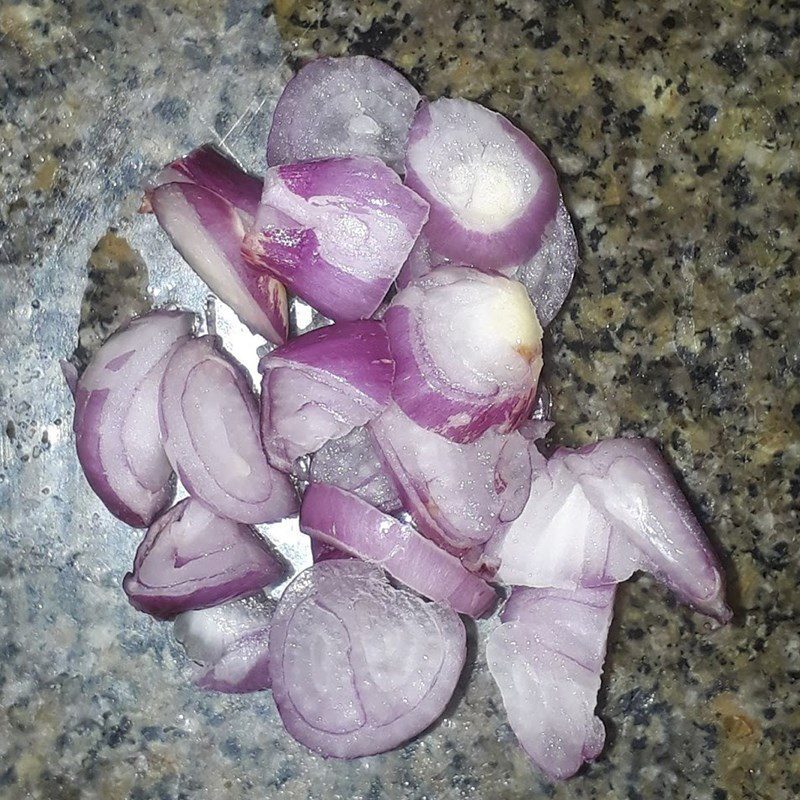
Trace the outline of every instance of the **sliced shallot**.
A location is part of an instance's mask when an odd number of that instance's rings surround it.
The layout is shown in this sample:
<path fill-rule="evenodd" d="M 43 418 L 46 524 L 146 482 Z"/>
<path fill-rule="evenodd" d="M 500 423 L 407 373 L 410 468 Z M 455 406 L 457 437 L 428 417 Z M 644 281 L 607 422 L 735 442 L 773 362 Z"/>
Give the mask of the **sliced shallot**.
<path fill-rule="evenodd" d="M 333 486 L 312 483 L 306 490 L 300 512 L 300 529 L 310 536 L 383 568 L 393 577 L 420 594 L 470 616 L 481 617 L 496 601 L 496 594 L 490 585 L 464 568 L 458 559 L 418 533 L 414 528 L 383 513 L 355 495 Z"/>
<path fill-rule="evenodd" d="M 615 586 L 572 590 L 514 588 L 501 616 L 504 623 L 490 632 L 487 643 L 487 658 L 489 669 L 500 689 L 511 727 L 531 759 L 549 778 L 560 780 L 574 775 L 584 762 L 596 759 L 605 743 L 605 731 L 602 721 L 594 715 L 612 614 Z"/>
<path fill-rule="evenodd" d="M 168 619 L 188 610 L 210 607 L 251 594 L 280 579 L 285 568 L 264 540 L 251 526 L 218 517 L 197 501 L 187 498 L 175 505 L 151 525 L 136 553 L 133 569 L 123 580 L 123 587 L 132 605 L 139 610 L 161 619 Z"/>
<path fill-rule="evenodd" d="M 465 629 L 456 612 L 425 600 L 408 591 L 391 587 L 380 568 L 355 560 L 336 560 L 314 565 L 296 577 L 283 594 L 272 621 L 269 646 L 269 662 L 274 700 L 288 733 L 308 748 L 327 757 L 349 758 L 385 752 L 416 736 L 441 715 L 455 688 L 465 660 Z"/>
<path fill-rule="evenodd" d="M 329 440 L 339 438 L 378 415 L 389 401 L 394 368 L 384 327 L 381 322 L 366 320 L 331 325 L 308 332 L 266 355 L 258 367 L 262 373 L 261 416 L 261 433 L 268 460 L 277 468 L 289 473 L 296 458 L 316 451 Z"/>
<path fill-rule="evenodd" d="M 647 439 L 615 439 L 575 451 L 560 449 L 547 462 L 536 465 L 528 504 L 513 524 L 489 543 L 486 552 L 500 563 L 495 577 L 506 584 L 558 588 L 569 590 L 620 583 L 640 569 L 651 573 L 673 590 L 681 600 L 723 623 L 732 615 L 724 600 L 724 582 L 720 566 L 702 528 L 657 448 Z"/>
<path fill-rule="evenodd" d="M 417 425 L 393 404 L 368 427 L 385 468 L 393 480 L 404 506 L 424 534 L 448 550 L 462 552 L 481 544 L 505 528 L 522 511 L 529 493 L 531 476 L 530 441 L 518 433 L 502 435 L 492 430 L 471 444 L 457 444 Z"/>
<path fill-rule="evenodd" d="M 297 498 L 289 479 L 268 464 L 260 442 L 258 403 L 243 369 L 221 347 L 218 337 L 206 336 L 186 342 L 176 349 L 170 359 L 161 382 L 160 416 L 165 451 L 188 493 L 219 515 L 241 522 L 251 523 L 274 522 L 296 512 Z"/>
<path fill-rule="evenodd" d="M 454 441 L 465 443 L 474 441 L 491 427 L 497 427 L 501 433 L 513 430 L 523 422 L 531 409 L 542 364 L 541 329 L 530 301 L 521 284 L 497 274 L 488 274 L 464 267 L 443 266 L 416 281 L 395 296 L 384 316 L 395 367 L 392 395 L 398 406 L 418 424 Z"/>
<path fill-rule="evenodd" d="M 74 428 L 78 458 L 91 487 L 111 512 L 124 522 L 135 527 L 146 527 L 168 506 L 174 493 L 174 475 L 163 449 L 158 420 L 158 387 L 170 353 L 177 344 L 189 338 L 195 318 L 188 312 L 159 310 L 135 319 L 119 329 L 103 344 L 74 386 L 75 405 Z"/>
<path fill-rule="evenodd" d="M 378 157 L 394 169 L 402 171 L 406 139 L 420 96 L 402 75 L 386 63 L 365 55 L 336 58 L 318 58 L 305 65 L 286 85 L 275 109 L 267 147 L 267 161 L 270 166 L 335 156 L 361 155 Z"/>
<path fill-rule="evenodd" d="M 443 98 L 430 103 L 422 103 L 416 114 L 408 137 L 405 183 L 430 203 L 430 217 L 425 233 L 436 252 L 454 261 L 489 270 L 520 265 L 531 259 L 541 245 L 547 225 L 555 218 L 559 199 L 559 192 L 556 173 L 544 154 L 525 134 L 500 115 L 468 100 Z"/>
<path fill-rule="evenodd" d="M 197 665 L 193 675 L 194 682 L 199 688 L 226 693 L 241 693 L 265 690 L 271 686 L 268 659 L 269 630 L 276 603 L 262 594 L 252 596 L 207 609 L 186 611 L 175 619 L 173 630 L 175 637 L 182 645 L 188 657 Z"/>
<path fill-rule="evenodd" d="M 427 218 L 428 204 L 402 184 L 394 172 L 377 159 L 368 157 L 347 157 L 326 159 L 270 168 L 266 175 L 261 203 L 254 228 L 245 236 L 244 253 L 249 263 L 270 273 L 285 284 L 288 288 L 330 319 L 341 321 L 368 318 L 376 311 L 408 255 Z"/>

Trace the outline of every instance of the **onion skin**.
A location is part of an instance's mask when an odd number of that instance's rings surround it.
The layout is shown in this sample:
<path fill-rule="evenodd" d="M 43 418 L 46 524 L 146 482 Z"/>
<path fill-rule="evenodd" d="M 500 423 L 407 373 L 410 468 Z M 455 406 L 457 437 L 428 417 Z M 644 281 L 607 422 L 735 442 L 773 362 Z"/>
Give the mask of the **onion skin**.
<path fill-rule="evenodd" d="M 455 688 L 466 657 L 465 629 L 455 611 L 427 602 L 407 591 L 391 587 L 380 569 L 355 560 L 337 560 L 317 564 L 297 576 L 283 594 L 273 619 L 268 647 L 273 696 L 287 732 L 300 743 L 323 756 L 348 759 L 387 751 L 418 735 L 441 715 Z"/>
<path fill-rule="evenodd" d="M 134 527 L 147 527 L 169 504 L 174 494 L 174 475 L 162 447 L 157 412 L 158 384 L 172 349 L 190 337 L 195 317 L 188 312 L 159 310 L 134 319 L 116 331 L 101 347 L 74 386 L 75 408 L 74 425 L 77 455 L 90 486 L 114 516 Z"/>
<path fill-rule="evenodd" d="M 514 588 L 501 615 L 502 624 L 490 632 L 487 644 L 487 658 L 489 669 L 500 689 L 511 726 L 533 763 L 551 780 L 563 780 L 575 774 L 584 762 L 596 760 L 606 740 L 602 721 L 594 715 L 613 609 L 615 586 L 571 591 Z"/>
<path fill-rule="evenodd" d="M 436 252 L 457 263 L 470 264 L 480 269 L 491 270 L 517 266 L 532 258 L 541 245 L 545 228 L 555 217 L 559 199 L 558 181 L 555 171 L 541 150 L 521 131 L 499 114 L 466 100 L 443 98 L 431 103 L 423 103 L 418 109 L 409 133 L 405 165 L 405 183 L 430 204 L 430 212 L 426 235 Z M 458 211 L 441 192 L 439 183 L 426 174 L 426 160 L 429 156 L 434 162 L 450 161 L 464 149 L 456 144 L 456 139 L 470 142 L 484 153 L 492 151 L 486 145 L 491 142 L 502 142 L 504 148 L 532 169 L 539 181 L 539 188 L 525 197 L 525 204 L 519 213 L 508 218 L 503 226 L 497 230 L 486 232 L 473 228 L 459 217 Z M 474 181 L 479 167 L 466 163 Z"/>
<path fill-rule="evenodd" d="M 274 467 L 288 473 L 298 457 L 315 452 L 329 440 L 339 438 L 377 416 L 389 403 L 394 368 L 384 327 L 380 322 L 366 320 L 332 325 L 310 331 L 264 357 L 259 366 L 262 376 L 261 409 L 261 436 L 269 462 Z"/>
<path fill-rule="evenodd" d="M 288 478 L 269 465 L 262 449 L 259 432 L 258 403 L 243 368 L 222 350 L 217 336 L 206 336 L 186 342 L 172 354 L 161 382 L 160 420 L 165 450 L 188 493 L 218 515 L 240 522 L 252 524 L 277 521 L 297 511 L 297 497 Z M 225 447 L 214 449 L 213 440 L 216 435 Z"/>
<path fill-rule="evenodd" d="M 136 553 L 133 569 L 123 580 L 123 589 L 134 607 L 159 619 L 172 619 L 178 614 L 194 609 L 204 609 L 249 595 L 279 580 L 283 574 L 283 564 L 270 549 L 265 541 L 252 527 L 215 516 L 195 500 L 187 498 L 174 506 L 151 525 Z"/>
<path fill-rule="evenodd" d="M 364 157 L 325 159 L 269 168 L 266 175 L 261 203 L 254 227 L 245 237 L 243 254 L 253 268 L 266 270 L 293 292 L 330 319 L 339 322 L 369 318 L 376 311 L 407 257 L 427 218 L 427 203 L 400 182 L 396 174 L 377 159 Z"/>
<path fill-rule="evenodd" d="M 300 512 L 300 529 L 311 537 L 381 567 L 400 582 L 422 595 L 471 617 L 480 617 L 486 614 L 496 601 L 496 594 L 490 585 L 464 568 L 456 557 L 440 549 L 413 529 L 376 509 L 355 495 L 335 487 L 312 483 L 306 490 Z"/>

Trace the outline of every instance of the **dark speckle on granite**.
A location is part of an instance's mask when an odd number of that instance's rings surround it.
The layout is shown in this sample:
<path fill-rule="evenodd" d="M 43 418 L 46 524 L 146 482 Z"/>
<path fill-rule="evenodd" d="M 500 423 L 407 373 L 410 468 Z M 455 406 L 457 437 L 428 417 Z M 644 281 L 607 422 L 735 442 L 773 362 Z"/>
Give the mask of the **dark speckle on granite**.
<path fill-rule="evenodd" d="M 348 0 L 181 0 L 168 4 L 34 1 L 0 7 L 0 266 L 4 275 L 0 303 L 0 797 L 55 800 L 59 798 L 304 798 L 480 800 L 793 800 L 800 796 L 800 613 L 797 506 L 800 489 L 800 280 L 798 276 L 800 9 L 781 2 L 632 2 Z M 272 107 L 291 66 L 320 54 L 366 53 L 389 59 L 430 96 L 458 95 L 480 100 L 525 128 L 554 160 L 585 258 L 568 302 L 546 335 L 547 381 L 555 400 L 555 442 L 574 445 L 627 432 L 657 437 L 725 561 L 736 624 L 713 632 L 646 576 L 620 588 L 599 709 L 609 731 L 605 753 L 570 784 L 552 785 L 533 772 L 510 731 L 480 648 L 465 693 L 432 730 L 394 753 L 350 763 L 319 760 L 282 734 L 270 696 L 215 697 L 193 690 L 168 628 L 131 611 L 118 587 L 136 548 L 136 535 L 111 519 L 80 478 L 70 433 L 70 403 L 56 364 L 76 347 L 79 362 L 125 316 L 155 303 L 183 302 L 201 310 L 206 294 L 197 281 L 174 282 L 179 260 L 149 219 L 138 216 L 139 184 L 169 159 L 209 138 L 258 171 Z"/>

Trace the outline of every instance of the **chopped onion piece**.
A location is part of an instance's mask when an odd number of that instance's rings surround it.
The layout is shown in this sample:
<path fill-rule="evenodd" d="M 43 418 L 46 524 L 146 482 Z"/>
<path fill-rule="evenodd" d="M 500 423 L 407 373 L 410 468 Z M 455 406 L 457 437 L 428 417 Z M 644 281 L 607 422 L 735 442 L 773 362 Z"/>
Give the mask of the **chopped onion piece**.
<path fill-rule="evenodd" d="M 367 320 L 332 325 L 310 331 L 268 354 L 260 363 L 262 378 L 261 436 L 268 459 L 273 466 L 289 473 L 296 458 L 316 451 L 328 441 L 343 436 L 377 416 L 389 401 L 394 368 L 384 327 L 380 322 Z"/>
<path fill-rule="evenodd" d="M 409 284 L 426 275 L 438 266 L 443 266 L 450 263 L 447 259 L 434 253 L 423 231 L 417 239 L 399 273 L 395 281 L 398 290 L 406 288 Z"/>
<path fill-rule="evenodd" d="M 262 268 L 284 283 L 288 288 L 330 319 L 341 321 L 368 318 L 376 311 L 408 255 L 427 218 L 427 204 L 412 191 L 401 184 L 396 174 L 377 159 L 364 157 L 326 159 L 270 168 L 266 175 L 261 203 L 254 228 L 245 237 L 244 256 L 256 268 Z"/>
<path fill-rule="evenodd" d="M 337 548 L 318 539 L 311 539 L 311 546 L 312 560 L 315 564 L 323 561 L 337 559 L 349 559 L 354 557 Z"/>
<path fill-rule="evenodd" d="M 420 96 L 402 75 L 384 62 L 365 56 L 336 58 L 319 58 L 305 65 L 287 84 L 275 109 L 267 147 L 267 161 L 270 166 L 327 157 L 357 155 L 378 157 L 395 170 L 402 171 L 406 138 Z"/>
<path fill-rule="evenodd" d="M 170 358 L 161 383 L 160 415 L 165 450 L 188 493 L 219 515 L 241 522 L 252 523 L 273 522 L 290 515 L 297 510 L 297 499 L 289 479 L 269 465 L 262 449 L 259 433 L 258 402 L 252 391 L 243 368 L 222 350 L 217 336 L 207 336 L 184 343 Z"/>
<path fill-rule="evenodd" d="M 265 690 L 271 686 L 268 659 L 269 627 L 276 603 L 261 594 L 256 595 L 211 608 L 184 612 L 175 619 L 173 630 L 176 638 L 182 645 L 188 657 L 198 665 L 193 672 L 194 684 L 203 689 L 227 693 L 241 693 Z"/>
<path fill-rule="evenodd" d="M 74 386 L 75 407 L 74 428 L 78 458 L 90 485 L 112 514 L 133 527 L 146 527 L 169 505 L 174 493 L 174 475 L 163 449 L 158 420 L 158 386 L 170 353 L 177 344 L 189 338 L 195 318 L 188 312 L 159 310 L 134 319 L 116 331 L 101 347 Z"/>
<path fill-rule="evenodd" d="M 405 183 L 430 203 L 430 219 L 425 233 L 436 251 L 451 260 L 484 269 L 513 267 L 529 260 L 540 247 L 546 227 L 555 218 L 559 195 L 556 173 L 544 154 L 525 134 L 500 115 L 468 100 L 443 98 L 420 106 L 412 124 L 407 145 Z"/>
<path fill-rule="evenodd" d="M 504 623 L 490 632 L 487 644 L 487 659 L 490 671 L 500 689 L 511 726 L 532 761 L 551 779 L 561 780 L 574 775 L 584 762 L 596 759 L 605 743 L 605 729 L 600 719 L 594 715 L 613 608 L 615 586 L 569 591 L 550 589 L 514 589 L 501 617 Z"/>
<path fill-rule="evenodd" d="M 162 619 L 169 619 L 184 611 L 209 607 L 251 594 L 279 580 L 284 572 L 283 564 L 270 549 L 265 541 L 252 527 L 216 516 L 197 501 L 187 498 L 174 506 L 151 525 L 136 553 L 133 570 L 124 577 L 123 587 L 133 607 Z"/>
<path fill-rule="evenodd" d="M 416 736 L 440 716 L 453 693 L 465 659 L 465 629 L 456 613 L 440 605 L 429 603 L 410 592 L 390 586 L 380 569 L 356 560 L 336 560 L 314 565 L 295 578 L 282 596 L 272 622 L 269 646 L 269 661 L 274 699 L 287 731 L 301 744 L 327 757 L 349 758 L 385 752 Z"/>
<path fill-rule="evenodd" d="M 625 580 L 638 570 L 648 571 L 672 589 L 681 600 L 723 623 L 732 615 L 724 601 L 723 574 L 703 530 L 654 443 L 643 439 L 619 439 L 602 442 L 579 451 L 559 450 L 535 472 L 528 504 L 512 526 L 489 542 L 486 553 L 500 561 L 496 579 L 508 584 L 569 589 L 615 584 Z"/>
<path fill-rule="evenodd" d="M 386 472 L 376 452 L 375 447 L 366 429 L 361 426 L 343 437 L 328 442 L 314 454 L 311 463 L 309 477 L 312 482 L 332 485 L 353 493 L 377 508 L 387 513 L 393 513 L 402 509 L 402 505 L 392 480 Z"/>
<path fill-rule="evenodd" d="M 501 433 L 515 430 L 530 413 L 542 364 L 541 338 L 542 333 L 533 308 L 521 284 L 496 274 L 490 275 L 467 267 L 439 267 L 397 294 L 384 316 L 395 367 L 392 395 L 398 406 L 418 424 L 457 442 L 473 442 L 490 428 L 496 426 Z"/>
<path fill-rule="evenodd" d="M 162 184 L 149 192 L 150 202 L 159 223 L 169 237 L 173 245 L 189 265 L 221 300 L 232 308 L 250 330 L 277 344 L 284 343 L 288 335 L 288 309 L 286 293 L 282 284 L 263 271 L 256 271 L 247 265 L 241 253 L 245 230 L 242 219 L 233 206 L 219 195 L 201 186 L 185 182 Z"/>
<path fill-rule="evenodd" d="M 481 544 L 500 531 L 522 511 L 528 496 L 531 474 L 529 440 L 517 433 L 503 436 L 492 430 L 471 444 L 458 444 L 418 426 L 393 404 L 368 427 L 385 468 L 393 480 L 404 506 L 425 535 L 452 552 L 462 552 Z"/>
<path fill-rule="evenodd" d="M 300 529 L 308 535 L 368 562 L 381 566 L 393 577 L 420 594 L 470 616 L 479 617 L 485 614 L 495 602 L 497 596 L 490 585 L 464 568 L 456 557 L 439 548 L 411 527 L 381 512 L 356 496 L 339 488 L 322 484 L 311 484 L 305 492 L 300 514 Z"/>

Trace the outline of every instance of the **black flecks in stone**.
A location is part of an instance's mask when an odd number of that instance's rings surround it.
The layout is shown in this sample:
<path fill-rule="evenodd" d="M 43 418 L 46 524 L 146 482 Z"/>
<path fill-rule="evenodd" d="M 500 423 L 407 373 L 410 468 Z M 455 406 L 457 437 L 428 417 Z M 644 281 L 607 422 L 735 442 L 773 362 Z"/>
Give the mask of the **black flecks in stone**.
<path fill-rule="evenodd" d="M 657 39 L 651 35 L 647 35 L 641 45 L 640 50 L 641 53 L 645 53 L 653 49 L 658 49 L 660 45 Z"/>
<path fill-rule="evenodd" d="M 388 16 L 381 19 L 376 19 L 366 31 L 355 30 L 356 38 L 351 47 L 351 52 L 355 54 L 362 54 L 377 57 L 383 55 L 386 49 L 402 31 L 392 17 Z"/>
<path fill-rule="evenodd" d="M 123 715 L 118 724 L 112 726 L 104 738 L 107 745 L 112 749 L 117 747 L 125 738 L 132 726 L 132 722 L 129 717 Z"/>
<path fill-rule="evenodd" d="M 276 771 L 272 782 L 275 787 L 279 789 L 285 784 L 296 776 L 296 772 L 292 765 L 285 762 L 280 765 Z"/>
<path fill-rule="evenodd" d="M 753 335 L 751 331 L 740 326 L 733 331 L 733 339 L 738 345 L 745 348 L 750 346 L 753 339 Z"/>
<path fill-rule="evenodd" d="M 167 122 L 174 121 L 179 121 L 185 119 L 188 114 L 189 108 L 189 104 L 185 99 L 177 97 L 167 97 L 158 102 L 153 108 L 153 113 L 162 119 Z"/>
<path fill-rule="evenodd" d="M 690 88 L 686 76 L 684 76 L 676 88 L 677 92 L 682 96 L 689 94 Z"/>
<path fill-rule="evenodd" d="M 708 132 L 711 122 L 717 114 L 718 110 L 716 106 L 709 104 L 701 104 L 696 108 L 694 116 L 689 126 L 692 129 L 698 132 Z"/>
<path fill-rule="evenodd" d="M 776 715 L 776 710 L 772 707 L 768 707 L 764 709 L 762 713 L 765 719 L 770 720 L 774 719 Z"/>
<path fill-rule="evenodd" d="M 725 789 L 717 787 L 714 790 L 712 794 L 712 800 L 727 800 L 728 796 L 728 792 Z"/>
<path fill-rule="evenodd" d="M 599 243 L 606 234 L 606 231 L 602 231 L 599 227 L 594 227 L 589 232 L 587 236 L 589 247 L 594 253 L 598 252 Z"/>
<path fill-rule="evenodd" d="M 746 61 L 732 43 L 726 43 L 724 47 L 714 53 L 712 60 L 732 77 L 737 79 L 746 69 Z"/>
<path fill-rule="evenodd" d="M 667 15 L 662 19 L 661 24 L 664 29 L 670 30 L 674 29 L 676 25 L 676 21 L 675 17 L 671 15 Z"/>
<path fill-rule="evenodd" d="M 206 73 L 210 70 L 212 62 L 211 55 L 200 47 L 195 41 L 189 41 L 184 45 L 183 52 L 184 58 L 191 64 L 192 68 Z"/>
<path fill-rule="evenodd" d="M 544 30 L 540 35 L 533 38 L 532 43 L 536 49 L 545 50 L 554 47 L 559 42 L 561 38 L 556 29 L 552 28 Z"/>
<path fill-rule="evenodd" d="M 16 428 L 15 424 L 12 420 L 8 420 L 5 429 L 5 433 L 9 440 L 14 441 L 16 434 Z"/>
<path fill-rule="evenodd" d="M 220 744 L 220 750 L 226 755 L 235 759 L 239 758 L 241 754 L 241 748 L 238 742 L 235 739 L 229 738 Z"/>
<path fill-rule="evenodd" d="M 142 738 L 149 742 L 160 741 L 164 739 L 163 731 L 161 728 L 154 726 L 146 726 L 141 729 Z"/>
<path fill-rule="evenodd" d="M 631 743 L 632 750 L 642 750 L 646 749 L 648 743 L 646 737 L 635 737 Z"/>
<path fill-rule="evenodd" d="M 736 166 L 729 171 L 723 179 L 722 183 L 733 197 L 733 208 L 738 209 L 750 205 L 755 201 L 751 191 L 751 181 L 749 173 L 745 164 L 744 159 L 738 162 Z"/>
<path fill-rule="evenodd" d="M 17 777 L 14 765 L 12 765 L 0 774 L 0 787 L 8 786 L 17 781 Z"/>
<path fill-rule="evenodd" d="M 745 279 L 740 281 L 735 284 L 735 288 L 739 291 L 745 294 L 749 294 L 753 292 L 755 288 L 756 283 L 754 277 L 749 277 Z"/>

